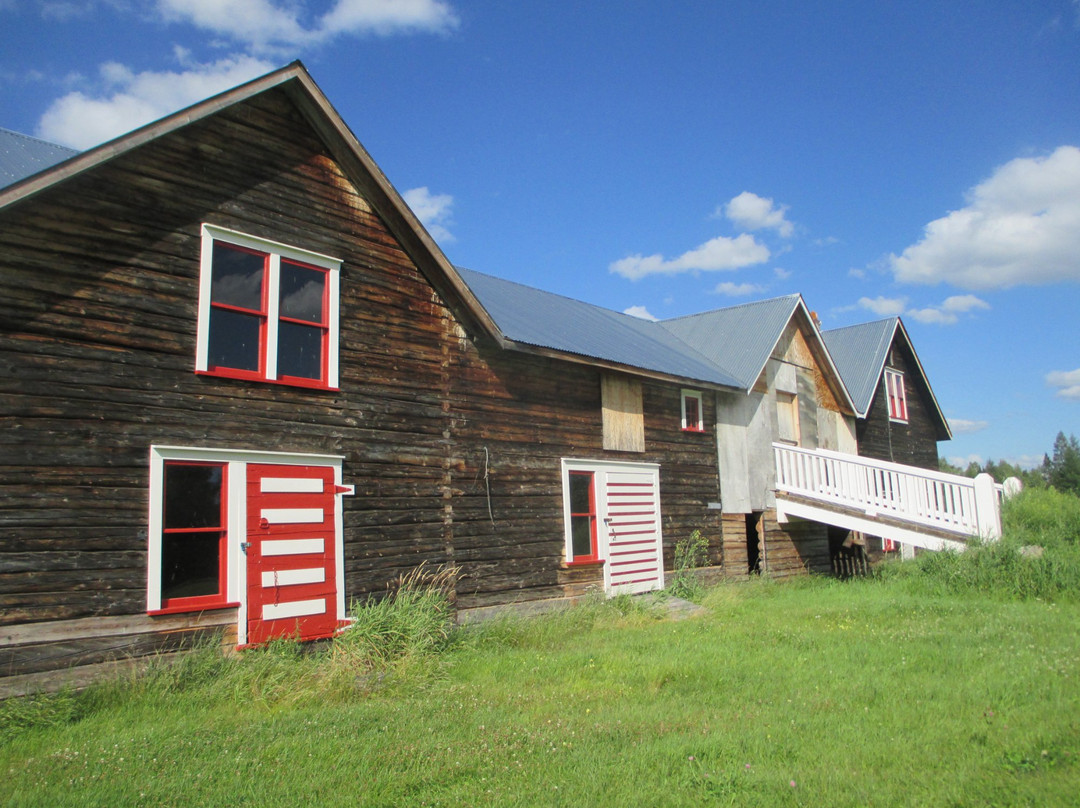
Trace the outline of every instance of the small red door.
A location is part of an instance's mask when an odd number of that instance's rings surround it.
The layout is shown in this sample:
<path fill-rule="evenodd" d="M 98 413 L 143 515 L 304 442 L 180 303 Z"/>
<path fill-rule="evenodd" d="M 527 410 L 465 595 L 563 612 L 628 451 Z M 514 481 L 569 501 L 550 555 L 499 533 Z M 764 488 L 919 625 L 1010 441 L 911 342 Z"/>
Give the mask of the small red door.
<path fill-rule="evenodd" d="M 333 467 L 249 464 L 247 468 L 247 643 L 256 644 L 277 638 L 314 639 L 333 635 L 338 625 L 336 582 L 335 480 Z"/>

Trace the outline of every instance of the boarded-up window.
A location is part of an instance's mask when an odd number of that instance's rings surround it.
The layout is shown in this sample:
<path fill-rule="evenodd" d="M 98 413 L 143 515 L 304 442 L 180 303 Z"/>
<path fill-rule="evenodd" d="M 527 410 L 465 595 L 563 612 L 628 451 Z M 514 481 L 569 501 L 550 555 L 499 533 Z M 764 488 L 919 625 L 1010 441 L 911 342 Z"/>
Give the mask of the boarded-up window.
<path fill-rule="evenodd" d="M 601 379 L 603 440 L 604 450 L 643 452 L 645 448 L 642 387 L 640 380 L 604 374 Z"/>
<path fill-rule="evenodd" d="M 798 445 L 800 438 L 798 404 L 798 397 L 789 393 L 777 392 L 776 397 L 778 428 L 778 440 Z"/>

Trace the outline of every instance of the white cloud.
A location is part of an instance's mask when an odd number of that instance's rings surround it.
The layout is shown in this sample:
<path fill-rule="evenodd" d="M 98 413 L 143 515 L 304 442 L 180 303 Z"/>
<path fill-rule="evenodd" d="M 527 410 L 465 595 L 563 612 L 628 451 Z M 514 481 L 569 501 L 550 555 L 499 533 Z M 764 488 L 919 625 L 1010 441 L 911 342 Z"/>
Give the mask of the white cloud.
<path fill-rule="evenodd" d="M 949 325 L 954 324 L 959 320 L 955 314 L 931 307 L 919 309 L 913 309 L 906 312 L 906 315 L 918 322 L 925 324 L 940 325 Z"/>
<path fill-rule="evenodd" d="M 793 273 L 787 269 L 776 267 L 773 271 L 776 278 L 780 280 L 785 280 L 791 277 Z"/>
<path fill-rule="evenodd" d="M 977 310 L 990 309 L 989 304 L 974 295 L 949 296 L 939 305 L 920 308 L 907 308 L 907 297 L 890 298 L 881 296 L 875 298 L 863 297 L 858 300 L 857 307 L 869 310 L 881 317 L 904 316 L 924 324 L 950 325 L 959 322 L 960 315 Z M 843 311 L 851 309 L 839 309 Z"/>
<path fill-rule="evenodd" d="M 856 268 L 852 268 L 848 270 L 848 276 L 853 278 L 860 279 L 866 279 L 866 273 L 864 270 Z"/>
<path fill-rule="evenodd" d="M 633 255 L 614 262 L 609 267 L 610 272 L 634 280 L 655 274 L 678 274 L 683 272 L 732 270 L 767 261 L 771 252 L 747 233 L 734 238 L 718 237 L 669 261 L 659 254 L 647 256 Z"/>
<path fill-rule="evenodd" d="M 926 324 L 952 325 L 959 321 L 959 315 L 975 310 L 983 310 L 990 309 L 990 305 L 974 295 L 949 296 L 940 306 L 908 310 L 906 314 L 917 321 Z"/>
<path fill-rule="evenodd" d="M 338 0 L 334 8 L 321 19 L 322 29 L 328 33 L 357 33 L 370 32 L 381 35 L 413 31 L 441 32 L 453 29 L 458 25 L 458 19 L 449 4 L 441 0 Z"/>
<path fill-rule="evenodd" d="M 654 322 L 658 322 L 658 318 L 653 315 L 643 306 L 632 306 L 623 310 L 623 313 L 634 317 Z"/>
<path fill-rule="evenodd" d="M 714 289 L 714 293 L 734 297 L 745 296 L 761 292 L 763 288 L 757 285 L 748 283 L 737 284 L 730 282 L 723 282 L 716 285 Z"/>
<path fill-rule="evenodd" d="M 981 455 L 977 454 L 970 454 L 965 457 L 951 456 L 947 458 L 949 463 L 962 469 L 966 469 L 971 463 L 976 463 L 979 467 L 983 466 L 985 462 Z"/>
<path fill-rule="evenodd" d="M 1080 401 L 1080 368 L 1072 371 L 1053 371 L 1047 374 L 1045 378 L 1046 383 L 1052 387 L 1057 388 L 1056 395 L 1063 398 Z"/>
<path fill-rule="evenodd" d="M 158 9 L 164 19 L 173 22 L 186 22 L 258 49 L 270 47 L 297 47 L 325 41 L 337 36 L 371 34 L 386 36 L 397 33 L 449 31 L 457 26 L 458 18 L 446 0 L 337 0 L 328 11 L 317 17 L 308 8 L 313 4 L 305 0 L 282 2 L 275 0 L 158 0 Z"/>
<path fill-rule="evenodd" d="M 969 191 L 966 206 L 926 225 L 921 241 L 888 258 L 897 281 L 912 283 L 948 283 L 966 289 L 979 290 L 1080 280 L 1080 147 L 1062 146 L 1046 157 L 1015 159 L 997 169 L 992 176 Z"/>
<path fill-rule="evenodd" d="M 989 422 L 978 420 L 972 420 L 953 418 L 949 418 L 948 422 L 951 430 L 954 435 L 973 434 L 984 430 L 989 427 Z"/>
<path fill-rule="evenodd" d="M 317 34 L 305 28 L 298 17 L 300 6 L 281 7 L 270 0 L 158 0 L 157 6 L 162 17 L 169 22 L 186 22 L 200 28 L 231 37 L 235 40 L 259 47 L 272 43 L 292 45 L 308 44 Z"/>
<path fill-rule="evenodd" d="M 738 226 L 746 230 L 775 229 L 782 238 L 790 238 L 794 231 L 794 225 L 786 219 L 787 205 L 776 206 L 772 199 L 761 197 L 751 192 L 744 191 L 729 201 L 723 208 L 723 215 Z"/>
<path fill-rule="evenodd" d="M 943 310 L 954 313 L 965 313 L 976 309 L 983 310 L 987 310 L 991 308 L 989 304 L 974 295 L 969 294 L 967 295 L 951 296 L 945 299 L 941 307 Z"/>
<path fill-rule="evenodd" d="M 452 214 L 453 196 L 446 194 L 431 194 L 427 186 L 406 190 L 402 195 L 405 201 L 424 225 L 436 241 L 453 241 L 454 237 L 447 228 L 452 222 Z"/>
<path fill-rule="evenodd" d="M 37 128 L 37 134 L 44 139 L 83 149 L 93 146 L 160 118 L 177 110 L 270 71 L 275 65 L 249 56 L 234 56 L 209 64 L 194 64 L 179 72 L 134 72 L 128 67 L 115 63 L 106 63 L 99 69 L 101 79 L 107 90 L 98 98 L 79 92 L 72 92 L 53 102 L 43 115 Z"/>
<path fill-rule="evenodd" d="M 906 298 L 888 298 L 881 296 L 874 298 L 863 297 L 859 299 L 858 306 L 871 311 L 879 316 L 883 317 L 898 316 L 904 313 L 907 300 Z"/>

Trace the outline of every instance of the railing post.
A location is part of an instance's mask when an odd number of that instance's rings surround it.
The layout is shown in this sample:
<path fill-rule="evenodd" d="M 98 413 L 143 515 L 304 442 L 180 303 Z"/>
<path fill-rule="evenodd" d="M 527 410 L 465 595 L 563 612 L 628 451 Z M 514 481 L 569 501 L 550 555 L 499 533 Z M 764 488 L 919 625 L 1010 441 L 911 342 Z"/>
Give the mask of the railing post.
<path fill-rule="evenodd" d="M 974 492 L 976 519 L 980 536 L 986 539 L 996 540 L 1001 538 L 1002 534 L 1001 513 L 994 480 L 990 474 L 984 472 L 976 476 L 974 480 Z"/>

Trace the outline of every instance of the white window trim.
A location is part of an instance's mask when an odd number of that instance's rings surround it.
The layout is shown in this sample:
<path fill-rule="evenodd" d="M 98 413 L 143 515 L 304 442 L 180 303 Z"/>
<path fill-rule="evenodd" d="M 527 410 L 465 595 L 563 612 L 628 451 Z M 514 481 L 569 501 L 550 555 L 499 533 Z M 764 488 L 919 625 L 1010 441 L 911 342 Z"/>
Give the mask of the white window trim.
<path fill-rule="evenodd" d="M 247 570 L 241 545 L 247 537 L 247 464 L 252 463 L 321 466 L 333 467 L 335 486 L 342 486 L 342 464 L 345 457 L 337 455 L 310 454 L 153 445 L 150 449 L 150 478 L 147 557 L 147 612 L 154 612 L 162 609 L 160 574 L 164 502 L 164 468 L 167 461 L 210 462 L 227 464 L 227 575 L 225 603 L 241 603 L 238 612 L 238 645 L 246 644 L 247 620 Z M 343 523 L 342 499 L 339 495 L 335 500 L 335 549 L 337 614 L 345 619 Z"/>
<path fill-rule="evenodd" d="M 904 373 L 898 370 L 886 368 L 884 372 L 886 399 L 886 406 L 890 421 L 900 423 L 908 423 L 908 407 L 906 401 L 906 392 L 904 382 Z M 902 416 L 894 415 L 892 403 L 894 398 L 900 403 L 903 414 Z"/>
<path fill-rule="evenodd" d="M 266 363 L 266 381 L 277 381 L 277 357 L 278 287 L 281 258 L 318 267 L 327 271 L 329 303 L 328 308 L 327 387 L 334 389 L 339 387 L 339 346 L 340 259 L 209 224 L 203 223 L 201 229 L 201 248 L 196 361 L 196 371 L 208 372 L 209 328 L 211 308 L 211 295 L 213 243 L 219 241 L 269 254 L 270 260 L 268 279 L 269 287 L 267 319 L 272 326 L 267 328 Z"/>
<path fill-rule="evenodd" d="M 701 391 L 686 389 L 681 390 L 681 419 L 682 429 L 686 431 L 695 431 L 699 432 L 704 431 L 703 395 Z M 689 398 L 696 399 L 697 403 L 698 420 L 696 424 L 690 425 L 687 420 L 687 410 L 686 403 Z"/>

